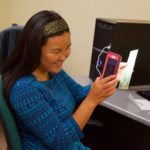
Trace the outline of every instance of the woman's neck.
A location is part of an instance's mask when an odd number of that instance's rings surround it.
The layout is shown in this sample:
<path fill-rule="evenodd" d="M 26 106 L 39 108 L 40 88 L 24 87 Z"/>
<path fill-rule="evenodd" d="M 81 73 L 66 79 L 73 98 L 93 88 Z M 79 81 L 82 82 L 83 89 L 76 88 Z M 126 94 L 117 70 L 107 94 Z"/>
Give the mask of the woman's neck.
<path fill-rule="evenodd" d="M 49 73 L 48 72 L 44 72 L 40 70 L 36 69 L 38 70 L 36 70 L 33 72 L 32 73 L 36 78 L 38 81 L 46 81 L 50 79 Z"/>

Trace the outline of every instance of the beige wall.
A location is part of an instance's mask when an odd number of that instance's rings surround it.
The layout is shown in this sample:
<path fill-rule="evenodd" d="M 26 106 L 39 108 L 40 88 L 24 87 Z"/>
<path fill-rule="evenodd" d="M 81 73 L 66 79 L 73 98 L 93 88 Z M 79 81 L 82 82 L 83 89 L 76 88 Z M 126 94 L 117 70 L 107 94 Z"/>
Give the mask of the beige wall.
<path fill-rule="evenodd" d="M 150 20 L 150 0 L 12 0 L 12 13 L 11 22 L 15 22 L 22 25 L 27 21 L 27 19 L 37 11 L 45 9 L 54 10 L 60 13 L 68 22 L 71 28 L 72 36 L 72 54 L 68 60 L 65 64 L 65 69 L 72 75 L 83 75 L 88 74 L 90 65 L 93 38 L 95 21 L 96 17 L 115 18 L 142 19 L 146 20 Z"/>
<path fill-rule="evenodd" d="M 12 0 L 0 0 L 0 30 L 1 30 L 11 25 L 11 15 L 12 15 L 11 11 L 12 5 Z"/>

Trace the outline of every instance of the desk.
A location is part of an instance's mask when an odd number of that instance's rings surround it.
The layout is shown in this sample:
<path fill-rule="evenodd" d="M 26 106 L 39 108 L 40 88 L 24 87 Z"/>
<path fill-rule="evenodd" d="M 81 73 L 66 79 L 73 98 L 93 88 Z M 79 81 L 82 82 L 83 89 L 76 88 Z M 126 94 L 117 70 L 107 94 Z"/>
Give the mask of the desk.
<path fill-rule="evenodd" d="M 134 150 L 132 149 L 141 150 L 150 150 L 150 116 L 149 111 L 145 111 L 141 110 L 134 104 L 133 104 L 129 98 L 129 94 L 133 94 L 131 95 L 136 98 L 140 98 L 141 97 L 136 94 L 136 88 L 134 87 L 127 90 L 121 90 L 117 89 L 116 93 L 114 94 L 101 104 L 97 107 L 92 116 L 92 118 L 102 121 L 104 123 L 104 127 L 98 131 L 97 130 L 99 129 L 92 129 L 91 131 L 87 131 L 89 136 L 96 137 L 92 141 L 93 143 L 98 140 L 99 140 L 97 143 L 92 145 L 92 150 L 97 150 L 101 149 L 106 150 Z M 79 83 L 82 85 L 86 85 L 92 83 L 88 76 L 82 76 L 78 77 L 73 78 Z M 91 141 L 91 139 L 86 141 L 88 141 L 87 143 Z"/>
<path fill-rule="evenodd" d="M 127 90 L 121 90 L 117 89 L 117 90 L 114 94 L 101 104 L 103 106 L 118 113 L 130 118 L 148 126 L 150 126 L 150 110 L 148 111 L 144 111 L 139 108 L 134 104 L 133 104 L 129 98 L 129 94 L 136 98 L 140 98 L 141 97 L 136 94 L 136 87 L 134 87 Z M 92 82 L 89 78 L 88 76 L 82 76 L 78 77 L 73 78 L 79 83 L 82 85 L 84 85 L 91 84 Z M 150 86 L 146 86 L 146 88 L 150 88 Z M 138 89 L 140 88 L 139 86 Z M 141 88 L 143 88 L 142 86 Z"/>

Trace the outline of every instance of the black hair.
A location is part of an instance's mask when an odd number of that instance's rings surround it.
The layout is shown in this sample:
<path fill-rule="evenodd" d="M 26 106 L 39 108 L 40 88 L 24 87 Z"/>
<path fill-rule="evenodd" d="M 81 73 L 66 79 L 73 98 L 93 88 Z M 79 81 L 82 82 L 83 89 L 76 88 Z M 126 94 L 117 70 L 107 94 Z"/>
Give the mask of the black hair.
<path fill-rule="evenodd" d="M 15 82 L 20 78 L 23 76 L 31 74 L 39 65 L 40 64 L 41 50 L 42 47 L 50 36 L 45 37 L 43 34 L 44 26 L 52 21 L 59 19 L 63 19 L 59 14 L 53 11 L 44 10 L 37 13 L 30 18 L 24 27 L 20 37 L 16 46 L 9 57 L 4 64 L 2 72 L 3 84 L 3 93 L 5 98 L 9 100 L 9 96 L 10 90 Z M 53 36 L 61 35 L 65 32 L 70 32 L 69 28 L 65 30 L 55 34 Z"/>

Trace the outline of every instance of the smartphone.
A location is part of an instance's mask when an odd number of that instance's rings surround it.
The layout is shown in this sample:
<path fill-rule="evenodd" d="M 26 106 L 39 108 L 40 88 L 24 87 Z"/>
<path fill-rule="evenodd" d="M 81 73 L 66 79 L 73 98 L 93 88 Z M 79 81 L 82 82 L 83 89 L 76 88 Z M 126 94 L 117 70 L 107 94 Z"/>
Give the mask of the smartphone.
<path fill-rule="evenodd" d="M 117 74 L 119 66 L 120 63 L 122 58 L 121 55 L 117 54 L 113 52 L 109 51 L 107 54 L 105 61 L 104 66 L 102 73 L 102 78 L 104 78 L 108 76 L 113 75 L 117 76 Z"/>

